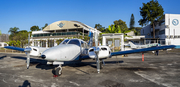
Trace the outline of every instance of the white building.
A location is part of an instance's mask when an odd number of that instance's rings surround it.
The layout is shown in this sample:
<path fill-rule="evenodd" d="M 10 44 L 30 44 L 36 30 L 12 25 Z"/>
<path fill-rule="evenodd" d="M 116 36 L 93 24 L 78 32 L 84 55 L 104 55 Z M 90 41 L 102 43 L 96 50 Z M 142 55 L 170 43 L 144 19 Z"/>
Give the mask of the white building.
<path fill-rule="evenodd" d="M 158 21 L 155 25 L 155 38 L 159 41 L 157 42 L 161 44 L 172 45 L 180 45 L 180 23 L 179 25 L 180 19 L 180 15 L 178 14 L 165 14 L 164 18 L 159 22 Z M 152 40 L 153 36 L 153 27 L 150 25 L 149 25 L 145 26 L 145 27 L 141 29 L 141 35 L 144 35 L 146 39 Z"/>
<path fill-rule="evenodd" d="M 58 45 L 56 41 L 61 39 L 70 38 L 87 37 L 89 32 L 89 30 L 93 31 L 96 29 L 80 22 L 76 21 L 58 21 L 56 22 L 55 22 L 51 24 L 46 27 L 41 31 L 33 31 L 32 34 L 30 41 L 32 42 L 31 46 L 46 47 L 46 48 L 51 47 Z M 102 33 L 101 32 L 97 30 L 98 33 Z"/>
<path fill-rule="evenodd" d="M 9 44 L 5 43 L 9 41 L 9 35 L 7 34 L 1 34 L 0 37 L 0 48 L 2 47 L 9 46 L 7 45 Z"/>

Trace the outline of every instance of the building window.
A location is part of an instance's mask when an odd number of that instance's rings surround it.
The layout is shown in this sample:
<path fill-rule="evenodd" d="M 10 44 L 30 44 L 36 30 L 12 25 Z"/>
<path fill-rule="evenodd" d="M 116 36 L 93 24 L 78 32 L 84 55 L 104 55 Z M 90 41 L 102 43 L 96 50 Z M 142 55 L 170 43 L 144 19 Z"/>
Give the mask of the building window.
<path fill-rule="evenodd" d="M 171 36 L 170 34 L 170 38 L 173 38 L 172 34 Z"/>
<path fill-rule="evenodd" d="M 54 45 L 54 40 L 48 40 L 48 47 L 53 47 Z"/>
<path fill-rule="evenodd" d="M 40 47 L 46 47 L 46 40 L 41 40 L 40 43 Z"/>
<path fill-rule="evenodd" d="M 3 45 L 1 44 L 0 44 L 1 47 Z"/>
<path fill-rule="evenodd" d="M 38 41 L 36 39 L 34 42 L 34 46 L 38 46 Z"/>
<path fill-rule="evenodd" d="M 165 34 L 165 29 L 160 31 L 159 30 L 159 35 Z"/>
<path fill-rule="evenodd" d="M 165 38 L 168 38 L 167 34 Z"/>
<path fill-rule="evenodd" d="M 78 35 L 78 33 L 81 33 L 79 34 L 83 35 L 82 32 L 79 32 L 73 31 L 75 32 L 65 32 L 51 33 L 39 34 L 35 34 L 31 36 L 34 37 L 39 37 L 52 36 L 57 36 L 70 35 Z"/>
<path fill-rule="evenodd" d="M 174 36 L 174 38 L 178 38 L 178 36 Z"/>

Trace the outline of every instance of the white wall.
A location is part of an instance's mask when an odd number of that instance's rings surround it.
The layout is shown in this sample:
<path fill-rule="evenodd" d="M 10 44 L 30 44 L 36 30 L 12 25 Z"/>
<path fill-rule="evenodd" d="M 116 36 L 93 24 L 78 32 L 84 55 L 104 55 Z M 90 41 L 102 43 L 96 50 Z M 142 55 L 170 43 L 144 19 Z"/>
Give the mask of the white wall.
<path fill-rule="evenodd" d="M 166 37 L 166 44 L 169 45 L 171 44 L 176 45 L 180 45 L 180 15 L 178 14 L 165 14 L 165 24 L 166 26 L 165 31 L 165 35 L 169 37 L 170 36 L 171 36 L 170 39 Z"/>
<path fill-rule="evenodd" d="M 0 42 L 0 47 L 8 46 L 9 45 L 4 42 Z"/>

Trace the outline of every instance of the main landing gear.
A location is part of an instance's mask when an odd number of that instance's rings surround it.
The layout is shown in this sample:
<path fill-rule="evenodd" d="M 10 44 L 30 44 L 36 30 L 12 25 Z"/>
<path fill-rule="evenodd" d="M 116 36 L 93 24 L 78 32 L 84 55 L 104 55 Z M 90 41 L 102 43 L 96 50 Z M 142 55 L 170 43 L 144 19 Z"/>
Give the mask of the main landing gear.
<path fill-rule="evenodd" d="M 105 64 L 104 60 L 100 60 L 100 69 L 103 69 L 103 63 L 105 66 Z"/>
<path fill-rule="evenodd" d="M 60 63 L 59 66 L 56 68 L 54 77 L 57 77 L 61 75 L 62 73 L 62 65 Z"/>

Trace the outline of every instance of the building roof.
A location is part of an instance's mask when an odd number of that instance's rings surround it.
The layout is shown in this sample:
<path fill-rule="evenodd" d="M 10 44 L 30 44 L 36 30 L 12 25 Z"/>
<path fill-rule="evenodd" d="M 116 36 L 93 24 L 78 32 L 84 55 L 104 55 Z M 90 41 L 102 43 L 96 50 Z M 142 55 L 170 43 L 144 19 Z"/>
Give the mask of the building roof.
<path fill-rule="evenodd" d="M 58 21 L 56 22 L 55 22 L 49 25 L 42 30 L 45 31 L 50 31 L 61 30 L 74 29 L 83 29 L 87 31 L 89 31 L 89 29 L 93 30 L 95 29 L 87 25 L 77 21 Z M 102 33 L 100 31 L 97 32 Z"/>

